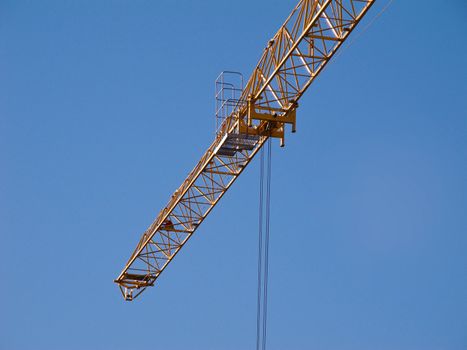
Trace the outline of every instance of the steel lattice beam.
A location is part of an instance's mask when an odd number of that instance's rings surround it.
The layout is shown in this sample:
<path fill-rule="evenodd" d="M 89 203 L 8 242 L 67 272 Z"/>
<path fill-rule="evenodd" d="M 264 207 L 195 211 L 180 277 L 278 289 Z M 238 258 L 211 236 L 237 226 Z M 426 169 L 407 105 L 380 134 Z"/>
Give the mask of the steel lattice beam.
<path fill-rule="evenodd" d="M 297 102 L 316 77 L 322 70 L 376 0 L 301 0 L 285 22 L 268 44 L 258 64 L 247 83 L 237 107 L 231 115 L 225 119 L 216 138 L 196 166 L 172 196 L 169 202 L 142 236 L 136 248 L 120 274 L 115 281 L 119 286 L 126 300 L 131 300 L 155 282 L 158 277 L 181 249 L 269 137 L 278 137 L 284 143 L 284 128 L 286 123 L 292 124 L 292 131 L 295 131 L 295 111 L 298 106 Z"/>

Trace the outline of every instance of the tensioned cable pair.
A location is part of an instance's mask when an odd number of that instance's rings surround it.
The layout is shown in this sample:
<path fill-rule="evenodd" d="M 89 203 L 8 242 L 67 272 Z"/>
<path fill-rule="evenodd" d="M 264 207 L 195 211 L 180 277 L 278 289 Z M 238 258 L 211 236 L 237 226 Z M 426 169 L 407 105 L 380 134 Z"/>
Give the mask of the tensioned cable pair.
<path fill-rule="evenodd" d="M 268 279 L 269 265 L 269 250 L 270 228 L 270 212 L 271 190 L 271 161 L 272 157 L 271 138 L 268 138 L 267 142 L 266 175 L 266 197 L 264 201 L 265 160 L 263 147 L 260 151 L 260 155 L 259 208 L 259 222 L 258 245 L 258 278 L 257 301 L 257 329 L 256 350 L 266 350 L 267 320 Z M 263 226 L 265 231 L 263 236 Z"/>

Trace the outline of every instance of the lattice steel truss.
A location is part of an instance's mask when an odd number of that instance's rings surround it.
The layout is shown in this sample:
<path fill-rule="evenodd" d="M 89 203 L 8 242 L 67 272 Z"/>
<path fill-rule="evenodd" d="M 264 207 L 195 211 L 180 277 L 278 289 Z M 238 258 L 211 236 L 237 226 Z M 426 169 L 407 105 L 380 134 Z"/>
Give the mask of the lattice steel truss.
<path fill-rule="evenodd" d="M 293 133 L 296 127 L 296 109 L 300 98 L 316 77 L 322 70 L 376 0 L 301 0 L 281 28 L 269 42 L 258 64 L 246 85 L 237 108 L 224 120 L 214 141 L 183 183 L 172 196 L 169 202 L 142 236 L 136 248 L 120 274 L 115 281 L 119 286 L 125 299 L 132 300 L 143 292 L 147 287 L 152 286 L 158 277 L 181 249 L 269 137 L 279 138 L 283 147 L 285 124 L 291 124 Z"/>

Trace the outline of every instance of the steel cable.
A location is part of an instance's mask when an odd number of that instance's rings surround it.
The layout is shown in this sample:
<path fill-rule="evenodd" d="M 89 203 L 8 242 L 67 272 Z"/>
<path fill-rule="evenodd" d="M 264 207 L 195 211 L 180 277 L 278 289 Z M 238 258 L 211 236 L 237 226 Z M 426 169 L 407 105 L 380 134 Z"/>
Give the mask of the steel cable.
<path fill-rule="evenodd" d="M 267 326 L 267 310 L 269 269 L 269 251 L 270 229 L 270 209 L 271 187 L 271 168 L 272 152 L 271 141 L 270 137 L 267 141 L 266 170 L 265 165 L 264 149 L 260 150 L 260 179 L 259 183 L 260 187 L 259 196 L 259 221 L 258 244 L 258 278 L 257 301 L 257 329 L 256 350 L 266 350 Z M 264 193 L 265 179 L 266 177 L 266 198 L 264 198 Z"/>

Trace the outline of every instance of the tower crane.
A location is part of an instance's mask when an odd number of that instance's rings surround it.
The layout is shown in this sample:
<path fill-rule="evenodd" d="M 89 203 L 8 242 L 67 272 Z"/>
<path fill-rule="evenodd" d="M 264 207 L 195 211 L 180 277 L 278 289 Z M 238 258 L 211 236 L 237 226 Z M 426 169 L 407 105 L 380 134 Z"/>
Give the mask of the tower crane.
<path fill-rule="evenodd" d="M 300 0 L 282 26 L 268 43 L 257 65 L 231 111 L 221 122 L 214 140 L 197 164 L 142 236 L 133 253 L 114 282 L 118 285 L 125 300 L 131 301 L 149 287 L 154 286 L 157 279 L 183 247 L 207 216 L 269 138 L 278 138 L 282 147 L 285 143 L 285 125 L 290 124 L 292 133 L 296 131 L 296 112 L 299 100 L 310 85 L 331 59 L 376 0 Z"/>

